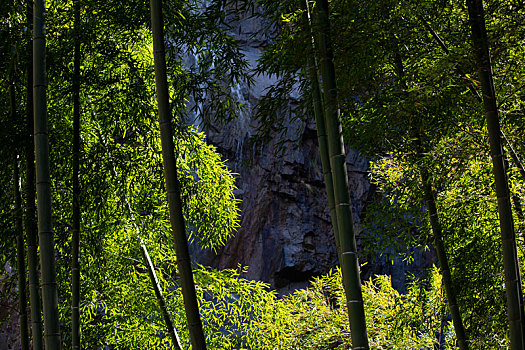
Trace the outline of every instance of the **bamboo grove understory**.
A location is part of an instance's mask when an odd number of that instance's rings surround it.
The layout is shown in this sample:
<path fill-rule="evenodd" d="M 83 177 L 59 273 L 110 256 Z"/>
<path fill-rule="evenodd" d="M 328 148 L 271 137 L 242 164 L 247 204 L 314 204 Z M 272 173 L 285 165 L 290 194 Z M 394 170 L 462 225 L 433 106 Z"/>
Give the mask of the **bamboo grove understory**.
<path fill-rule="evenodd" d="M 525 312 L 522 287 L 525 183 L 525 86 L 525 30 L 525 5 L 511 1 L 424 2 L 312 0 L 208 1 L 200 2 L 151 0 L 147 2 L 9 0 L 0 4 L 0 132 L 2 139 L 0 177 L 0 226 L 2 234 L 0 257 L 2 305 L 16 313 L 19 347 L 26 349 L 254 349 L 525 349 Z M 204 258 L 224 267 L 241 247 L 242 264 L 221 270 L 196 263 Z M 309 285 L 286 294 L 275 288 L 307 279 Z M 268 276 L 268 283 L 251 279 L 255 274 Z M 243 266 L 244 262 L 261 260 L 262 266 Z M 310 224 L 311 232 L 294 232 Z M 333 247 L 318 244 L 333 239 Z M 306 264 L 292 262 L 305 257 Z M 391 276 L 375 275 L 390 270 Z"/>

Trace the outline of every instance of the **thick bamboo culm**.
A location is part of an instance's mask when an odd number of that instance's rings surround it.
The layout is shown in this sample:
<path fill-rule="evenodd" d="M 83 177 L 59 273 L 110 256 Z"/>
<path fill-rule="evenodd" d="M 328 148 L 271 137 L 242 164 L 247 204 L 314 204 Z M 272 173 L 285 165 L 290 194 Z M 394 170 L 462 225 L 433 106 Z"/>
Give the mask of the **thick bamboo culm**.
<path fill-rule="evenodd" d="M 25 188 L 26 196 L 24 224 L 27 237 L 27 253 L 30 303 L 31 315 L 31 329 L 33 350 L 43 350 L 42 326 L 41 303 L 39 291 L 40 290 L 38 268 L 37 232 L 35 200 L 35 190 L 34 137 L 33 94 L 33 63 L 31 59 L 27 65 L 26 107 L 26 138 L 25 142 L 26 176 Z M 32 58 L 33 41 L 32 43 L 33 4 L 31 0 L 26 3 L 27 8 L 26 19 L 28 24 L 30 40 L 28 40 L 28 55 Z"/>
<path fill-rule="evenodd" d="M 187 321 L 193 350 L 206 350 L 206 343 L 199 311 L 186 235 L 185 224 L 182 211 L 182 204 L 180 194 L 180 186 L 177 176 L 177 170 L 171 122 L 172 118 L 169 105 L 169 95 L 167 81 L 163 27 L 162 8 L 161 0 L 150 0 L 154 57 L 156 90 L 157 96 L 163 164 L 170 219 L 177 257 L 177 264 L 180 277 Z"/>
<path fill-rule="evenodd" d="M 492 72 L 492 67 L 486 30 L 484 16 L 483 4 L 481 0 L 467 0 L 467 4 L 473 45 L 482 93 L 485 114 L 495 181 L 501 235 L 503 250 L 503 261 L 505 276 L 505 287 L 507 299 L 507 312 L 510 334 L 511 350 L 521 350 L 525 348 L 524 316 L 520 274 L 515 237 L 514 225 L 510 200 L 507 178 L 505 171 L 503 152 L 501 141 L 501 132 L 497 102 Z"/>
<path fill-rule="evenodd" d="M 33 74 L 34 108 L 34 128 L 36 175 L 37 203 L 40 256 L 42 283 L 42 300 L 44 319 L 44 338 L 46 350 L 58 350 L 61 346 L 60 327 L 58 313 L 58 302 L 55 263 L 54 244 L 54 236 L 52 228 L 51 201 L 48 125 L 46 97 L 46 59 L 45 24 L 45 2 L 41 0 L 34 0 L 33 31 Z"/>
<path fill-rule="evenodd" d="M 350 199 L 341 122 L 339 113 L 336 80 L 332 46 L 331 42 L 328 1 L 322 0 L 316 4 L 319 31 L 317 48 L 320 54 L 320 61 L 321 76 L 324 98 L 324 112 L 334 189 L 334 196 L 341 254 L 340 262 L 343 276 L 343 281 L 347 302 L 353 349 L 369 349 L 363 299 L 362 293 L 358 259 Z"/>

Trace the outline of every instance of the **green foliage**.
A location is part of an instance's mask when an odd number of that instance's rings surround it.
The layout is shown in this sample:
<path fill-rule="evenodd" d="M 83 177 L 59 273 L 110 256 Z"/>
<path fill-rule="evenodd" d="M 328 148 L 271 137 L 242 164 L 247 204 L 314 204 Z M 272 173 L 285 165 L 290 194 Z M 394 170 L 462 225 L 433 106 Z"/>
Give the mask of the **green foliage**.
<path fill-rule="evenodd" d="M 412 261 L 415 247 L 423 246 L 427 250 L 431 240 L 426 229 L 422 232 L 418 230 L 426 221 L 424 208 L 422 206 L 422 190 L 418 171 L 409 165 L 406 158 L 401 154 L 393 153 L 370 163 L 370 182 L 376 186 L 376 199 L 367 206 L 364 220 L 360 223 L 365 233 L 363 239 L 365 252 L 370 258 L 379 254 L 387 260 L 392 260 L 395 256 L 400 254 L 405 255 L 405 260 Z"/>
<path fill-rule="evenodd" d="M 477 146 L 484 141 L 475 138 L 480 133 L 465 133 L 456 135 L 454 145 L 446 139 L 436 147 L 436 153 L 441 154 L 443 147 L 456 156 L 440 164 L 448 169 L 448 176 L 441 178 L 440 185 L 442 189 L 437 197 L 438 208 L 443 228 L 446 233 L 446 246 L 450 257 L 453 277 L 458 293 L 458 297 L 464 316 L 473 347 L 488 348 L 500 346 L 506 342 L 505 328 L 506 318 L 503 267 L 497 210 L 497 203 L 492 183 L 493 179 L 491 165 L 484 149 Z"/>
<path fill-rule="evenodd" d="M 184 211 L 186 222 L 196 230 L 196 236 L 201 246 L 215 250 L 218 246 L 222 246 L 238 226 L 239 209 L 238 208 L 239 200 L 235 199 L 233 192 L 235 188 L 235 178 L 229 171 L 214 146 L 205 143 L 203 133 L 198 133 L 190 128 L 177 145 L 178 153 L 178 171 L 182 189 L 181 195 L 184 203 Z"/>
<path fill-rule="evenodd" d="M 168 345 L 163 322 L 146 271 L 142 266 L 137 240 L 139 234 L 149 249 L 168 298 L 178 295 L 176 261 L 169 225 L 156 112 L 151 35 L 147 27 L 149 8 L 142 3 L 134 7 L 128 4 L 125 11 L 120 11 L 120 4 L 86 1 L 82 3 L 81 116 L 81 204 L 82 210 L 81 249 L 81 288 L 82 340 L 85 348 L 99 348 L 106 344 L 133 348 L 156 347 Z M 183 200 L 183 211 L 187 222 L 188 236 L 201 246 L 216 249 L 228 239 L 238 225 L 238 202 L 232 194 L 235 180 L 214 147 L 206 143 L 204 135 L 192 127 L 184 126 L 182 122 L 188 99 L 202 90 L 201 83 L 207 76 L 198 70 L 186 71 L 174 53 L 170 67 L 172 107 L 177 134 L 175 138 Z M 54 218 L 56 225 L 59 293 L 65 344 L 69 344 L 70 266 L 71 165 L 68 160 L 70 155 L 72 122 L 71 80 L 72 72 L 72 8 L 69 3 L 52 2 L 48 10 L 48 44 L 49 109 L 53 165 Z M 206 21 L 186 8 L 183 2 L 182 8 L 170 7 L 169 11 L 179 11 L 185 23 Z M 177 328 L 185 328 L 182 300 L 178 300 L 178 305 L 175 313 Z M 215 71 L 217 79 L 243 70 L 239 57 L 235 62 L 239 65 L 228 72 L 223 64 L 222 75 Z M 207 43 L 208 48 L 223 43 L 223 50 L 231 50 L 236 44 L 225 40 Z M 208 25 L 200 31 L 201 39 L 217 28 Z M 142 230 L 138 234 L 132 227 L 136 223 Z M 221 84 L 216 91 L 227 91 L 227 87 Z M 196 43 L 178 41 L 190 47 Z M 198 41 L 199 36 L 192 36 L 191 40 Z M 126 202 L 132 207 L 130 214 Z"/>
<path fill-rule="evenodd" d="M 124 144 L 114 145 L 116 154 L 129 154 L 133 160 L 133 169 L 126 168 L 125 162 L 111 161 L 117 159 L 109 156 L 107 167 L 115 167 L 117 171 L 110 184 L 126 183 L 125 189 L 109 186 L 101 199 L 96 211 L 86 212 L 83 216 L 85 233 L 82 242 L 82 268 L 83 302 L 86 313 L 83 317 L 83 341 L 89 344 L 99 345 L 106 344 L 145 344 L 139 340 L 160 332 L 165 332 L 146 270 L 142 265 L 137 239 L 137 233 L 131 225 L 132 219 L 122 202 L 127 199 L 133 209 L 136 222 L 141 228 L 140 236 L 148 247 L 154 264 L 159 270 L 159 279 L 165 290 L 165 296 L 168 300 L 178 295 L 175 251 L 171 239 L 166 200 L 163 189 L 161 161 L 159 152 L 151 153 L 151 148 L 132 146 L 124 152 L 123 148 L 131 146 Z M 193 233 L 201 245 L 216 247 L 222 244 L 236 226 L 238 218 L 238 202 L 232 195 L 234 177 L 227 170 L 212 146 L 206 145 L 203 135 L 190 130 L 185 137 L 186 142 L 178 142 L 180 171 L 185 201 L 184 212 L 194 229 Z M 100 136 L 94 135 L 94 139 L 84 138 L 86 150 L 99 145 L 110 148 Z M 176 308 L 179 326 L 184 321 L 182 299 Z M 111 335 L 115 328 L 119 330 L 118 335 Z M 149 319 L 150 323 L 143 324 L 144 319 Z M 137 350 L 143 345 L 136 345 Z"/>
<path fill-rule="evenodd" d="M 353 1 L 331 1 L 336 65 L 345 139 L 376 159 L 371 168 L 371 179 L 378 190 L 375 202 L 368 205 L 369 215 L 361 224 L 368 234 L 366 252 L 392 258 L 393 252 L 418 246 L 428 247 L 430 231 L 422 198 L 418 167 L 430 169 L 454 281 L 472 348 L 506 347 L 505 301 L 497 215 L 480 105 L 469 89 L 479 85 L 470 60 L 465 9 L 455 1 L 424 2 L 382 0 L 369 3 Z M 151 38 L 147 2 L 82 1 L 82 140 L 81 181 L 82 185 L 81 308 L 83 347 L 97 349 L 107 346 L 128 349 L 161 348 L 171 345 L 136 241 L 140 236 L 150 250 L 169 309 L 186 348 L 189 344 L 169 227 L 156 120 Z M 170 1 L 166 7 L 168 64 L 177 156 L 188 236 L 202 246 L 215 250 L 226 242 L 238 225 L 238 202 L 234 197 L 235 175 L 229 172 L 218 152 L 195 127 L 183 126 L 183 119 L 198 113 L 205 125 L 215 119 L 229 120 L 243 109 L 228 93 L 233 85 L 252 82 L 244 73 L 248 65 L 228 30 L 253 4 L 225 1 Z M 311 287 L 280 298 L 264 284 L 239 278 L 240 271 L 200 268 L 195 271 L 204 326 L 211 349 L 348 349 L 350 338 L 339 271 L 316 279 Z M 47 60 L 53 199 L 60 309 L 65 345 L 69 344 L 71 167 L 70 160 L 72 117 L 71 87 L 73 52 L 72 2 L 49 1 L 47 8 Z M 432 348 L 439 337 L 446 349 L 454 343 L 437 271 L 433 269 L 428 280 L 412 282 L 404 296 L 395 291 L 385 275 L 365 283 L 363 289 L 371 346 L 378 349 Z M 309 93 L 303 71 L 310 46 L 295 1 L 261 1 L 264 16 L 274 21 L 268 29 L 270 43 L 253 74 L 275 75 L 279 79 L 258 106 L 259 131 L 265 136 L 280 134 L 286 118 L 306 118 L 310 97 L 289 103 L 290 96 Z M 512 1 L 487 1 L 487 24 L 504 131 L 519 156 L 525 155 L 523 112 L 524 7 Z M 28 58 L 22 2 L 5 0 L 0 7 L 0 89 L 15 81 L 17 97 L 24 96 L 23 68 Z M 14 260 L 10 165 L 0 168 L 0 231 L 0 267 Z M 1 159 L 10 159 L 11 145 L 22 129 L 22 120 L 10 120 L 8 93 L 0 94 Z M 515 205 L 519 255 L 523 258 L 525 219 L 518 206 L 525 202 L 524 179 L 512 161 L 508 173 Z M 420 133 L 423 152 L 422 160 L 414 156 L 414 133 Z M 427 27 L 431 27 L 449 48 L 446 54 Z M 183 67 L 184 54 L 192 55 L 196 63 Z M 2 281 L 6 294 L 14 283 Z M 16 109 L 23 111 L 26 106 L 21 97 Z"/>
<path fill-rule="evenodd" d="M 350 349 L 350 336 L 343 289 L 339 270 L 315 279 L 309 289 L 302 289 L 280 298 L 263 283 L 246 280 L 239 277 L 240 270 L 230 270 L 218 271 L 207 268 L 195 269 L 195 277 L 202 317 L 209 349 Z M 169 341 L 145 270 L 140 261 L 113 254 L 106 254 L 107 262 L 120 269 L 107 276 L 112 282 L 111 290 L 107 285 L 103 292 L 93 291 L 83 305 L 83 337 L 85 344 L 91 348 L 99 348 L 105 345 L 113 345 L 118 348 L 141 349 L 147 346 L 160 347 L 169 346 Z M 388 276 L 378 276 L 362 285 L 371 345 L 375 349 L 430 349 L 440 340 L 450 348 L 454 341 L 451 327 L 445 319 L 445 307 L 440 276 L 436 268 L 430 271 L 428 280 L 414 281 L 409 285 L 407 293 L 403 295 L 393 289 Z M 159 276 L 171 315 L 182 337 L 184 349 L 188 348 L 188 335 L 185 326 L 182 300 L 172 268 L 166 267 L 171 259 L 163 258 L 164 265 Z"/>
<path fill-rule="evenodd" d="M 472 348 L 494 348 L 506 344 L 505 327 L 506 321 L 504 283 L 496 202 L 492 182 L 491 164 L 486 152 L 487 147 L 481 131 L 466 125 L 459 132 L 437 143 L 424 159 L 428 167 L 434 169 L 433 181 L 437 190 L 435 195 L 454 285 Z M 379 198 L 373 205 L 369 206 L 367 219 L 363 224 L 368 234 L 367 245 L 371 255 L 381 252 L 391 259 L 387 253 L 423 244 L 432 236 L 420 194 L 420 181 L 408 157 L 402 154 L 392 154 L 371 164 L 371 178 L 378 188 Z M 520 188 L 523 180 L 517 176 L 515 167 L 510 174 L 515 189 Z"/>
<path fill-rule="evenodd" d="M 257 338 L 252 341 L 251 348 L 262 349 L 350 349 L 350 337 L 344 292 L 342 286 L 340 270 L 335 270 L 324 276 L 314 279 L 310 288 L 296 291 L 292 294 L 274 300 L 266 305 L 266 311 L 261 315 L 257 325 Z M 392 288 L 389 276 L 378 276 L 363 284 L 363 292 L 370 345 L 374 349 L 431 349 L 436 342 L 440 332 L 448 344 L 452 344 L 451 328 L 443 319 L 444 298 L 441 288 L 441 279 L 436 269 L 431 271 L 428 282 L 415 281 L 409 286 L 407 294 L 402 295 Z"/>

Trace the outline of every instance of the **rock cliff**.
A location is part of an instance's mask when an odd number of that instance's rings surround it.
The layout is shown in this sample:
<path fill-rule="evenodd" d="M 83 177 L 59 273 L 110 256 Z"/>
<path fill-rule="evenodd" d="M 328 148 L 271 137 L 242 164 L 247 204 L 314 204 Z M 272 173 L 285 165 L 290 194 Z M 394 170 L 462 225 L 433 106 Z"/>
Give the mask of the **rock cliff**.
<path fill-rule="evenodd" d="M 325 273 L 337 263 L 336 251 L 323 180 L 314 121 L 285 120 L 286 131 L 283 135 L 276 131 L 271 141 L 264 145 L 250 145 L 249 140 L 255 133 L 253 115 L 258 102 L 265 93 L 266 89 L 278 81 L 274 76 L 258 75 L 252 86 L 238 85 L 231 91 L 245 107 L 238 119 L 225 125 L 217 125 L 206 128 L 208 141 L 215 145 L 228 162 L 229 169 L 238 174 L 236 195 L 241 201 L 241 225 L 237 233 L 217 254 L 192 246 L 192 255 L 199 263 L 220 268 L 235 268 L 240 264 L 249 268 L 244 277 L 269 282 L 274 288 L 289 289 L 304 286 L 311 277 Z M 359 245 L 359 221 L 367 202 L 373 194 L 373 188 L 368 179 L 368 161 L 355 150 L 347 149 L 347 165 L 350 189 Z M 264 30 L 269 27 L 263 18 L 246 16 L 233 24 L 230 33 L 238 42 L 252 69 L 271 38 Z M 431 255 L 418 257 L 415 265 L 409 267 L 397 259 L 393 264 L 375 258 L 365 269 L 364 278 L 377 273 L 392 274 L 394 286 L 403 291 L 406 270 L 416 271 L 428 266 L 433 259 Z M 289 97 L 290 104 L 296 104 L 300 96 L 293 92 Z M 283 147 L 276 152 L 276 145 L 281 142 Z"/>

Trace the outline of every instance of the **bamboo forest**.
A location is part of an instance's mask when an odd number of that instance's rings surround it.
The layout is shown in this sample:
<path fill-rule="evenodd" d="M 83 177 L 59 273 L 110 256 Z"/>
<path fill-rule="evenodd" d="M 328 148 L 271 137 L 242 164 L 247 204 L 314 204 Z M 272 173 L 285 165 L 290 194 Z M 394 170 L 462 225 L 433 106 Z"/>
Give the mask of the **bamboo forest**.
<path fill-rule="evenodd" d="M 525 270 L 525 27 L 525 3 L 518 0 L 374 0 L 128 0 L 0 0 L 0 350 L 228 349 L 355 349 L 525 349 L 525 313 L 521 270 Z"/>

